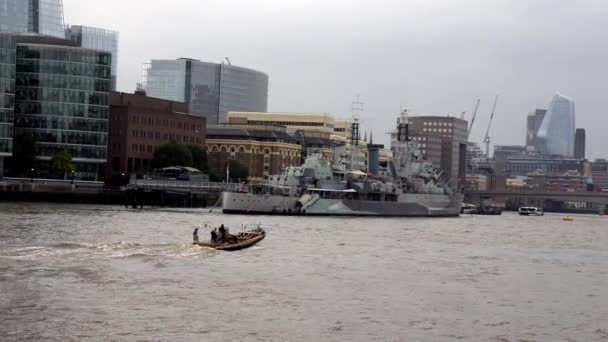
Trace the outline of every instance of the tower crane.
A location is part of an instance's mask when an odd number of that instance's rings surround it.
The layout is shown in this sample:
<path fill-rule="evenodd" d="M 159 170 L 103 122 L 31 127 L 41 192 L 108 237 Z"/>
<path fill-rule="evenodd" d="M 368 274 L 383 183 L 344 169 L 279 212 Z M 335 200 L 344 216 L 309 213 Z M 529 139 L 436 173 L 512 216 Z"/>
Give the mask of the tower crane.
<path fill-rule="evenodd" d="M 475 107 L 470 124 L 469 125 L 467 135 L 467 139 L 469 138 L 473 125 L 475 121 L 478 110 L 480 103 L 480 99 L 477 99 L 477 101 Z"/>
<path fill-rule="evenodd" d="M 489 158 L 490 141 L 490 137 L 489 135 L 491 126 L 494 116 L 497 104 L 498 99 L 499 95 L 496 95 L 488 125 L 486 133 L 484 138 L 484 142 L 486 145 L 486 158 L 490 159 Z"/>

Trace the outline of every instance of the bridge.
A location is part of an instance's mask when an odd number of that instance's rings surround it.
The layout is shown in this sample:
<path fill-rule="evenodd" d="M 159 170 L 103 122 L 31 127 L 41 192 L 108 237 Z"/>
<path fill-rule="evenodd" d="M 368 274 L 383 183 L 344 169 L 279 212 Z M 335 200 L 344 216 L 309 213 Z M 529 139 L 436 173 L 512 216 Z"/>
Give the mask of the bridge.
<path fill-rule="evenodd" d="M 466 192 L 466 197 L 473 199 L 489 198 L 496 199 L 500 198 L 505 199 L 530 199 L 539 201 L 550 200 L 550 201 L 563 202 L 596 203 L 602 205 L 608 205 L 608 192 L 548 192 L 526 191 L 470 191 Z"/>

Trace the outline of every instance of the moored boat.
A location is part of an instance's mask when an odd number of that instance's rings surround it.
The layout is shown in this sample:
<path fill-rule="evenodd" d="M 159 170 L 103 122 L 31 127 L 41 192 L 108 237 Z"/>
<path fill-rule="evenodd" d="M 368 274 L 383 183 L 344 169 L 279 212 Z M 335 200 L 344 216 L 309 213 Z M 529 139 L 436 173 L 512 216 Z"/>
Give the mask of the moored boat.
<path fill-rule="evenodd" d="M 423 157 L 421 145 L 409 135 L 409 122 L 407 110 L 403 109 L 398 120 L 395 142 L 393 146 L 393 158 L 387 162 L 386 170 L 380 172 L 377 157 L 373 159 L 368 170 L 357 169 L 353 164 L 351 155 L 351 163 L 344 163 L 343 159 L 331 160 L 320 154 L 307 155 L 302 166 L 292 166 L 284 168 L 282 174 L 269 176 L 265 182 L 240 187 L 238 191 L 230 190 L 222 193 L 222 209 L 224 214 L 259 214 L 321 216 L 325 215 L 340 216 L 425 217 L 455 217 L 460 215 L 463 195 L 448 186 L 442 178 L 442 173 L 433 168 L 433 164 Z M 351 144 L 358 142 L 358 134 L 352 133 Z"/>

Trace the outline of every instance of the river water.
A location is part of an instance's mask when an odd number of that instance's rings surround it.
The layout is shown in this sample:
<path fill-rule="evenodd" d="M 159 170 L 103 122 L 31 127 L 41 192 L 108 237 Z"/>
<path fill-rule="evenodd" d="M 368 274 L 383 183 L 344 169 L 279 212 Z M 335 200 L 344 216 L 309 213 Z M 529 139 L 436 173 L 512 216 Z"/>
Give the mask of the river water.
<path fill-rule="evenodd" d="M 482 216 L 441 219 L 309 218 L 222 215 L 204 210 L 181 210 L 159 209 L 129 210 L 120 207 L 0 203 L 0 341 L 427 341 L 608 341 L 608 219 L 597 216 L 575 216 L 574 222 L 563 222 L 560 214 L 525 218 L 509 213 L 496 217 Z M 244 223 L 261 222 L 268 232 L 267 238 L 255 247 L 237 252 L 219 252 L 190 245 L 193 227 L 198 224 L 226 224 L 234 229 Z"/>

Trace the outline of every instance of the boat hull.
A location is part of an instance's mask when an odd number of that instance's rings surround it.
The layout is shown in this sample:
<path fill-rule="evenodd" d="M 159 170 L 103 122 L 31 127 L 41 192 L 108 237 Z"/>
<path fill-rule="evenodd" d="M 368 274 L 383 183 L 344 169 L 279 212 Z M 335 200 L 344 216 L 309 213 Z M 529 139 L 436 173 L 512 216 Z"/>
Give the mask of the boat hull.
<path fill-rule="evenodd" d="M 205 247 L 212 248 L 217 250 L 230 251 L 235 251 L 245 249 L 253 246 L 264 239 L 267 233 L 263 232 L 251 238 L 246 240 L 240 241 L 236 243 L 230 244 L 223 244 L 213 243 L 209 241 L 199 242 L 192 243 L 201 247 Z"/>
<path fill-rule="evenodd" d="M 275 195 L 228 192 L 223 192 L 222 197 L 222 208 L 224 213 L 229 214 L 297 215 L 312 216 L 371 216 L 404 217 L 455 217 L 460 215 L 460 205 L 463 197 L 458 194 L 452 196 L 429 194 L 401 194 L 396 202 L 335 199 L 326 199 L 320 198 L 303 206 L 298 197 L 294 197 Z"/>

